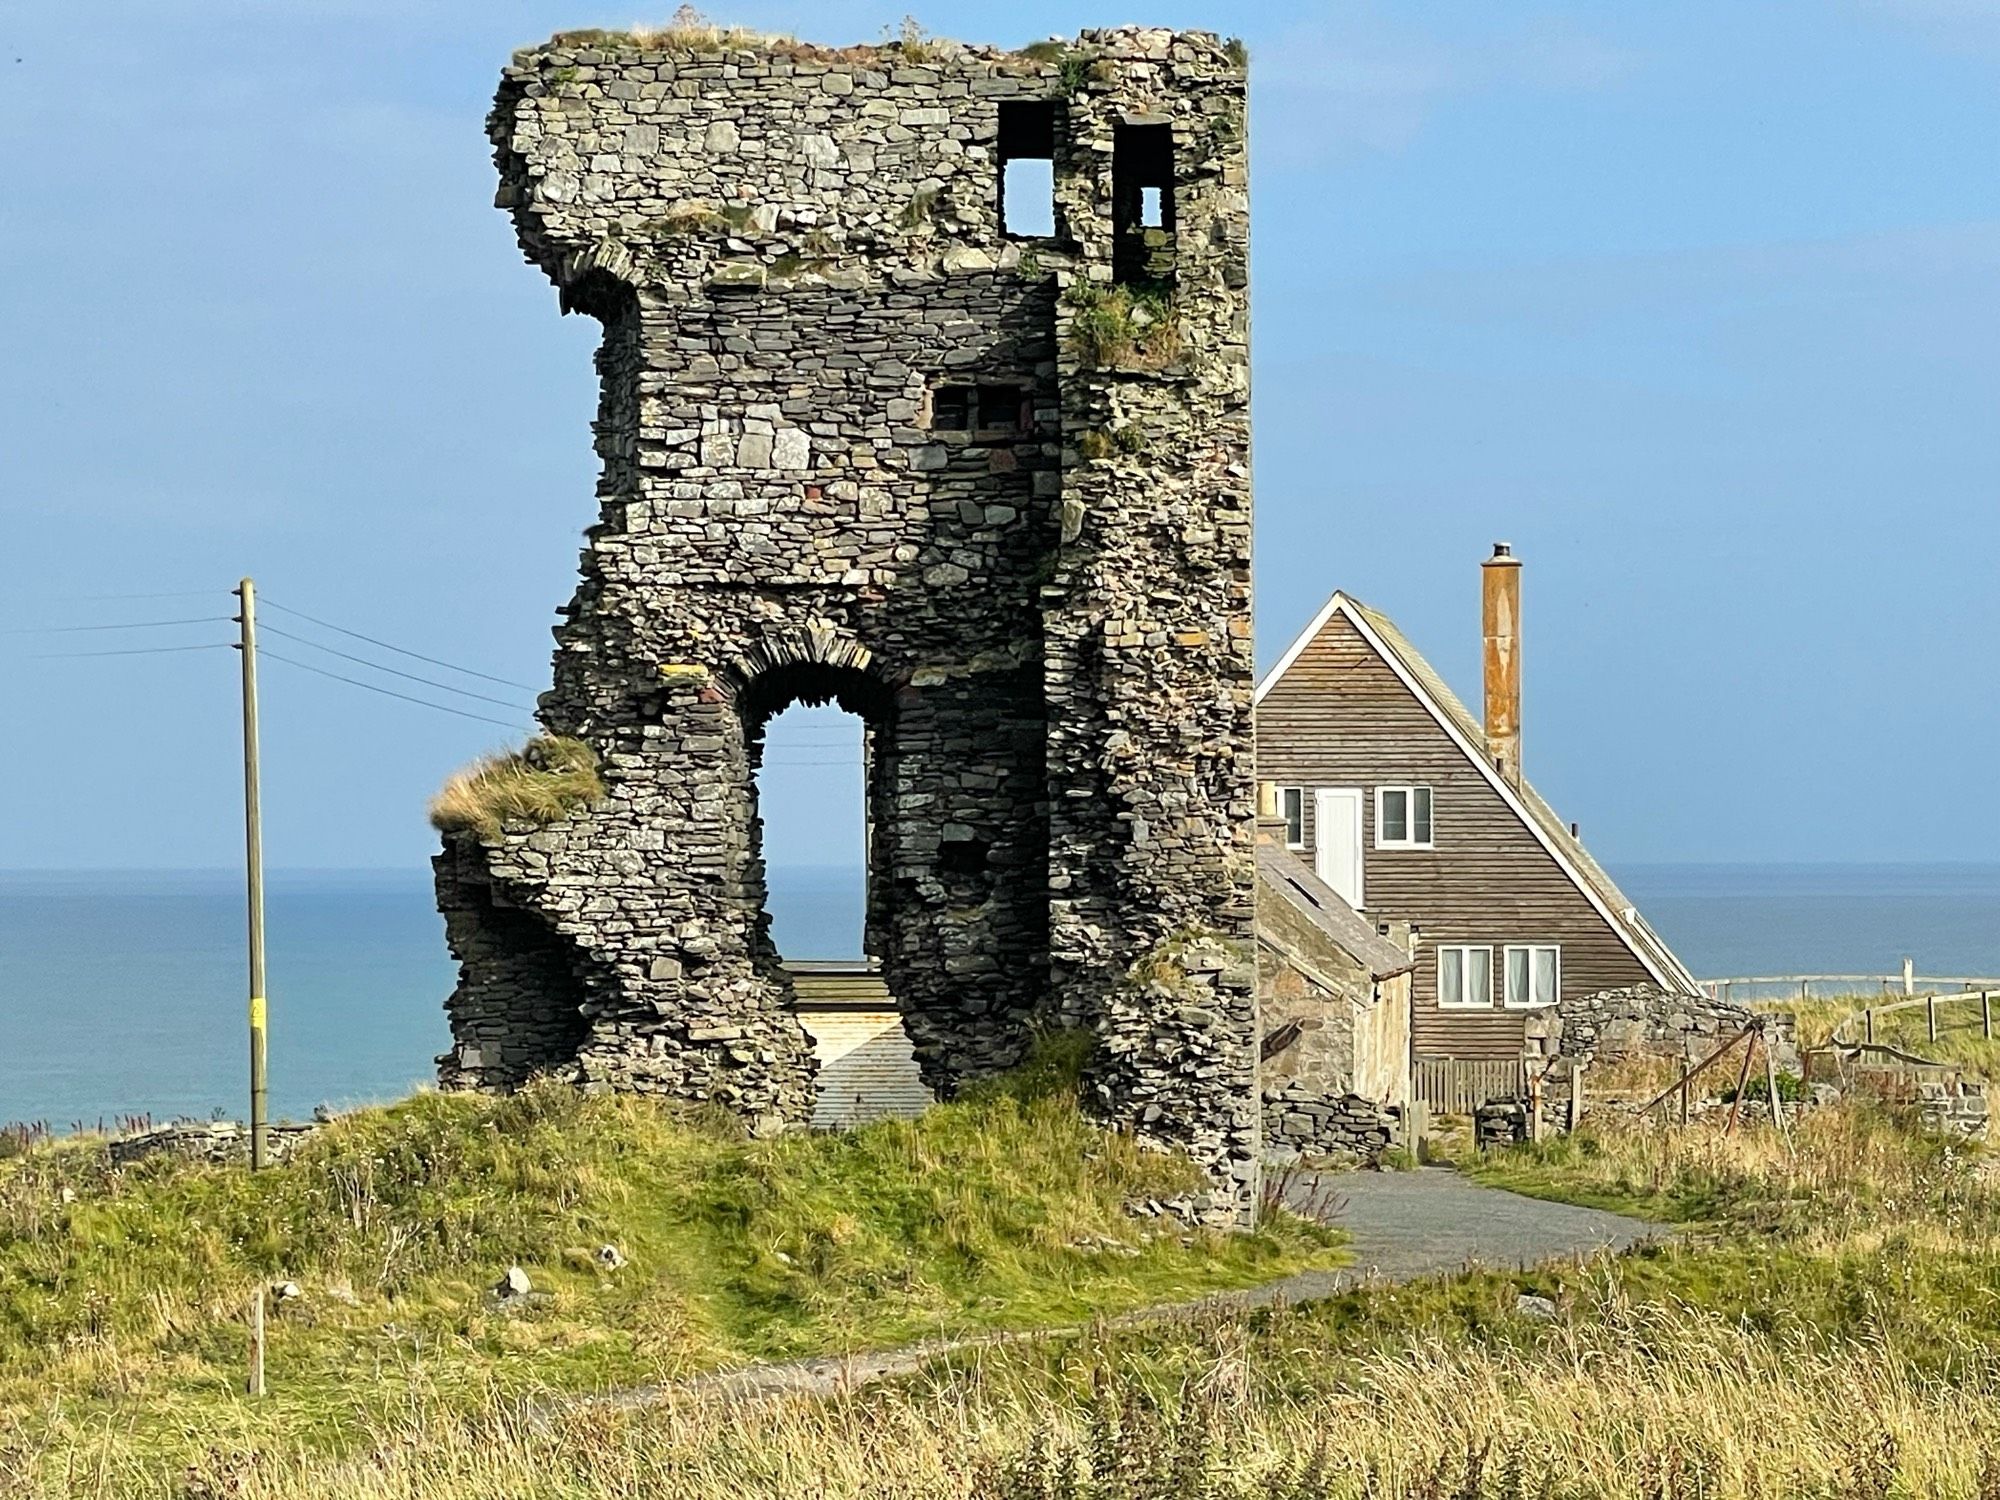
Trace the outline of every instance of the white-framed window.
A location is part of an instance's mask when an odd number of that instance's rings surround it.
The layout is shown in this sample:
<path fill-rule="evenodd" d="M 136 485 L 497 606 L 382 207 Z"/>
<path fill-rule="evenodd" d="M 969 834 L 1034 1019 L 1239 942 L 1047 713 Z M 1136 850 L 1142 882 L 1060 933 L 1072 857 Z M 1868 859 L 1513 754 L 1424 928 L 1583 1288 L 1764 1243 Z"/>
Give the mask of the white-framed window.
<path fill-rule="evenodd" d="M 1554 1005 L 1560 997 L 1561 954 L 1559 945 L 1550 944 L 1520 944 L 1505 946 L 1503 956 L 1503 1004 L 1512 1008 L 1529 1008 Z"/>
<path fill-rule="evenodd" d="M 1304 818 L 1305 798 L 1304 788 L 1297 786 L 1289 786 L 1278 789 L 1279 809 L 1285 825 L 1285 842 L 1288 849 L 1298 850 L 1305 848 Z"/>
<path fill-rule="evenodd" d="M 1433 790 L 1427 785 L 1385 785 L 1376 788 L 1376 805 L 1375 846 L 1379 849 L 1429 849 L 1433 847 Z"/>
<path fill-rule="evenodd" d="M 1441 1008 L 1491 1008 L 1493 1004 L 1493 952 L 1490 946 L 1460 945 L 1440 945 L 1437 950 L 1438 968 L 1438 1003 Z"/>

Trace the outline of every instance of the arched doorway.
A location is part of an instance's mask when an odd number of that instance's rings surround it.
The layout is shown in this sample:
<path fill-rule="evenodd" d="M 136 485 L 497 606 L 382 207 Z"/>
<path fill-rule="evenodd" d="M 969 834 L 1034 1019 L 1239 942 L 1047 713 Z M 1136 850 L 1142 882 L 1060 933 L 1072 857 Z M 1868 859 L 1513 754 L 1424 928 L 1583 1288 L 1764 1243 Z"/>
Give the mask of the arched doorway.
<path fill-rule="evenodd" d="M 872 924 L 870 783 L 879 757 L 887 754 L 894 705 L 878 683 L 848 669 L 796 664 L 761 678 L 742 701 L 755 800 L 753 868 L 761 874 L 764 894 L 759 931 L 787 986 L 816 1063 L 814 1127 L 837 1128 L 918 1114 L 933 1100 L 916 1064 L 901 1005 L 891 991 L 881 963 L 881 927 Z"/>

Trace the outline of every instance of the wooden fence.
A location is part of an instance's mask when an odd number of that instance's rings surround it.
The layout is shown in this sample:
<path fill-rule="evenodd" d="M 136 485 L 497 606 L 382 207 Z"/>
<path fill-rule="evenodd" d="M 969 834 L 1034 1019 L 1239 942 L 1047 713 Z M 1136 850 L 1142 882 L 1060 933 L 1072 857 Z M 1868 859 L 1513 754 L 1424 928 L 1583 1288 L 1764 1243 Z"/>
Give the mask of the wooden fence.
<path fill-rule="evenodd" d="M 2000 976 L 1929 976 L 1917 974 L 1914 960 L 1905 958 L 1901 974 L 1805 974 L 1701 979 L 1701 989 L 1712 999 L 1748 1002 L 1793 1000 L 1810 1001 L 1815 995 L 1826 996 L 1857 994 L 1875 990 L 1912 997 L 1928 991 L 1977 991 L 1983 989 L 2000 989 Z"/>
<path fill-rule="evenodd" d="M 1416 1097 L 1433 1114 L 1470 1114 L 1487 1101 L 1498 1097 L 1525 1097 L 1527 1086 L 1526 1062 L 1521 1058 L 1470 1061 L 1457 1059 L 1417 1057 L 1413 1063 L 1413 1087 Z"/>
<path fill-rule="evenodd" d="M 1969 989 L 1956 994 L 1932 994 L 1871 1007 L 1846 1017 L 1835 1026 L 1832 1036 L 1836 1042 L 1852 1042 L 1858 1039 L 1870 1044 L 1875 1043 L 1875 1017 L 1920 1007 L 1925 1008 L 1928 1040 L 1937 1041 L 1942 1030 L 1978 1028 L 1987 1041 L 1994 1037 L 1994 1011 L 1996 1002 L 2000 1002 L 2000 988 Z M 1973 1004 L 1978 1006 L 1977 1017 L 1955 1026 L 1940 1021 L 1940 1007 Z"/>

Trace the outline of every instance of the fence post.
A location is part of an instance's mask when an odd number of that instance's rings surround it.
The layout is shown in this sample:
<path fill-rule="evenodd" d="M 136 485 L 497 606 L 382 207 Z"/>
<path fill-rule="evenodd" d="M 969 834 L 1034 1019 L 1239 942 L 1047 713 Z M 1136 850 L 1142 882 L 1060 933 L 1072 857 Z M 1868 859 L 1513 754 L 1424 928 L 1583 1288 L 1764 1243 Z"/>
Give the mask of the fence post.
<path fill-rule="evenodd" d="M 1992 1012 L 1991 1002 L 1992 996 L 1990 991 L 1981 991 L 1982 1031 L 1984 1038 L 1990 1040 L 1993 1035 Z"/>
<path fill-rule="evenodd" d="M 1801 979 L 1801 993 L 1800 998 L 1802 1003 L 1810 1003 L 1810 979 Z"/>
<path fill-rule="evenodd" d="M 1543 1103 L 1542 1080 L 1539 1074 L 1528 1080 L 1528 1123 L 1530 1142 L 1540 1144 L 1543 1134 Z"/>
<path fill-rule="evenodd" d="M 1873 1044 L 1875 1039 L 1874 1032 L 1874 1011 L 1872 1007 L 1864 1010 L 1864 1038 L 1867 1043 Z"/>
<path fill-rule="evenodd" d="M 1903 994 L 1907 997 L 1914 995 L 1914 962 L 1912 957 L 1906 955 L 1903 960 Z"/>
<path fill-rule="evenodd" d="M 1580 1058 L 1573 1067 L 1571 1079 L 1571 1094 L 1568 1125 L 1569 1131 L 1574 1133 L 1577 1129 L 1584 1112 L 1585 1102 L 1585 1064 Z"/>
<path fill-rule="evenodd" d="M 1934 995 L 1927 998 L 1926 1007 L 1928 1037 L 1930 1041 L 1935 1042 L 1938 1036 L 1937 1013 L 1937 1000 Z"/>

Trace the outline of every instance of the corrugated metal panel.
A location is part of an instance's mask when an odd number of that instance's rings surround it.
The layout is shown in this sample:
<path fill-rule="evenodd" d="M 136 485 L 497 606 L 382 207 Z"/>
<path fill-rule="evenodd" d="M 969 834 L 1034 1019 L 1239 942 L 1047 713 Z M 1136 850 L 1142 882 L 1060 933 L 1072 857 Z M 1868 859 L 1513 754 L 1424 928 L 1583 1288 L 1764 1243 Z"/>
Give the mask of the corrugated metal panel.
<path fill-rule="evenodd" d="M 819 1065 L 818 1096 L 812 1122 L 816 1128 L 844 1128 L 883 1118 L 914 1118 L 934 1101 L 921 1080 L 900 1015 L 893 1010 L 801 1010 L 799 1019 L 812 1040 Z"/>

